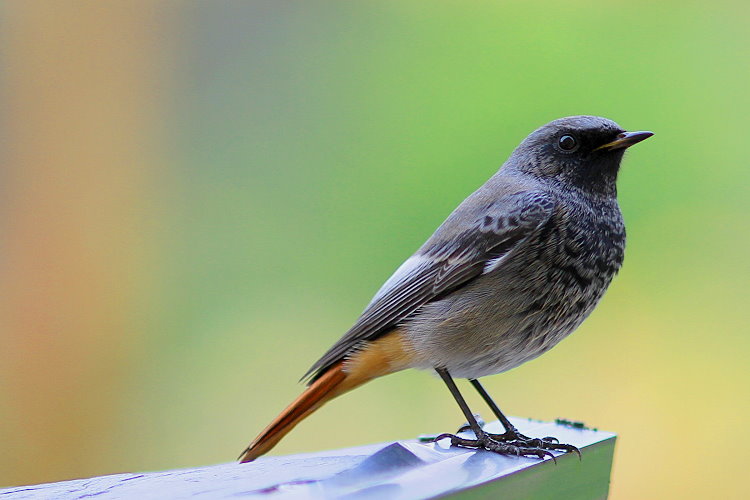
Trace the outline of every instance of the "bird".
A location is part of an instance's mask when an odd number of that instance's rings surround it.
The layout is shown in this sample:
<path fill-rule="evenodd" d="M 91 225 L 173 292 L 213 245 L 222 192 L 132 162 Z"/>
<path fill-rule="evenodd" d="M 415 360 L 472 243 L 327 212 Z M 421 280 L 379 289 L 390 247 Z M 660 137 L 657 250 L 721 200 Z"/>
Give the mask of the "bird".
<path fill-rule="evenodd" d="M 560 118 L 540 127 L 525 138 L 493 176 L 468 197 L 447 218 L 427 240 L 380 288 L 354 324 L 306 373 L 307 388 L 262 431 L 239 456 L 240 462 L 249 462 L 268 452 L 298 423 L 332 399 L 378 377 L 411 368 L 435 371 L 444 382 L 463 412 L 474 439 L 448 433 L 437 436 L 435 441 L 450 438 L 451 446 L 488 450 L 500 454 L 544 458 L 556 451 L 579 452 L 574 446 L 562 443 L 553 437 L 534 438 L 521 434 L 503 414 L 478 379 L 510 370 L 546 352 L 575 330 L 595 308 L 623 263 L 626 236 L 624 221 L 617 199 L 616 181 L 625 149 L 654 135 L 649 131 L 627 132 L 616 123 L 603 117 L 583 115 Z M 467 378 L 504 427 L 504 433 L 490 434 L 479 423 L 455 384 L 454 378 Z"/>

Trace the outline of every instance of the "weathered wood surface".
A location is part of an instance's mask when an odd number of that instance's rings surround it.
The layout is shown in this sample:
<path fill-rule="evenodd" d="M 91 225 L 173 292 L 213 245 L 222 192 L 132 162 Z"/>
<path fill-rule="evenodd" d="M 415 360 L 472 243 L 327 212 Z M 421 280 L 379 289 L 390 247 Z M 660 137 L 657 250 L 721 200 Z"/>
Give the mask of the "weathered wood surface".
<path fill-rule="evenodd" d="M 410 440 L 315 453 L 275 457 L 263 457 L 250 464 L 232 463 L 174 471 L 121 474 L 0 490 L 0 500 L 41 499 L 160 499 L 196 498 L 215 499 L 242 498 L 307 498 L 387 499 L 446 498 L 601 499 L 607 497 L 614 449 L 615 434 L 523 419 L 511 419 L 524 434 L 535 436 L 554 435 L 564 442 L 578 446 L 583 453 L 580 461 L 576 455 L 557 455 L 557 461 L 503 456 L 488 452 L 451 448 L 447 439 L 436 444 Z M 492 432 L 500 432 L 498 424 L 494 422 L 485 427 Z"/>

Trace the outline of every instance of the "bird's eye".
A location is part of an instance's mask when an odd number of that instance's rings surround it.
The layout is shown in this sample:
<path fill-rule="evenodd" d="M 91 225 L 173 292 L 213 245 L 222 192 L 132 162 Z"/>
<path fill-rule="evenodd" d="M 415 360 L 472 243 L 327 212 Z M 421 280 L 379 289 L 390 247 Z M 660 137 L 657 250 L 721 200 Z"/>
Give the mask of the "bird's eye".
<path fill-rule="evenodd" d="M 561 150 L 568 152 L 572 151 L 576 148 L 578 144 L 576 139 L 571 135 L 563 135 L 558 139 L 558 144 Z"/>

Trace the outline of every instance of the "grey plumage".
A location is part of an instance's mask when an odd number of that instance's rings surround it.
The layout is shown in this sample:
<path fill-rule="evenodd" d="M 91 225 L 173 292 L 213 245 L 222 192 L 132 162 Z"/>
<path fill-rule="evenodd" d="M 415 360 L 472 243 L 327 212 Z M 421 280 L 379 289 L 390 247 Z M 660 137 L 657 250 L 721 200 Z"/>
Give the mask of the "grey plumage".
<path fill-rule="evenodd" d="M 312 382 L 334 364 L 398 326 L 414 351 L 414 366 L 421 368 L 444 368 L 457 377 L 476 378 L 508 370 L 547 351 L 575 329 L 594 308 L 622 264 L 625 244 L 625 229 L 616 197 L 616 177 L 625 148 L 652 135 L 644 132 L 627 134 L 611 120 L 590 116 L 561 118 L 536 130 L 520 144 L 498 172 L 459 206 L 427 241 L 381 288 L 352 328 L 308 371 Z"/>

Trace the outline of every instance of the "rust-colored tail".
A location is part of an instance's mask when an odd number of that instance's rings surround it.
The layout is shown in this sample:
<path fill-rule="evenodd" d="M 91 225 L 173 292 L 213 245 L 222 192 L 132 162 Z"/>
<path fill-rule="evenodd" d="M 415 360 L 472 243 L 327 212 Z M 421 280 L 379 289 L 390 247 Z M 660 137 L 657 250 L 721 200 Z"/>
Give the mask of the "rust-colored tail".
<path fill-rule="evenodd" d="M 401 370 L 410 366 L 413 362 L 412 350 L 407 348 L 400 331 L 396 330 L 371 343 L 347 360 L 335 364 L 314 382 L 292 403 L 261 432 L 243 452 L 239 458 L 240 462 L 249 462 L 268 452 L 290 431 L 301 421 L 328 401 L 374 378 Z"/>

